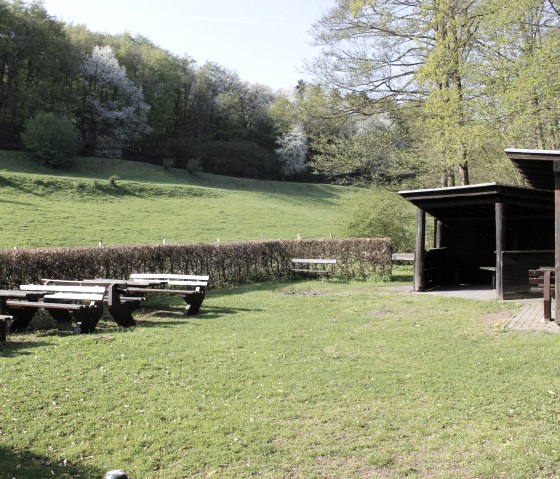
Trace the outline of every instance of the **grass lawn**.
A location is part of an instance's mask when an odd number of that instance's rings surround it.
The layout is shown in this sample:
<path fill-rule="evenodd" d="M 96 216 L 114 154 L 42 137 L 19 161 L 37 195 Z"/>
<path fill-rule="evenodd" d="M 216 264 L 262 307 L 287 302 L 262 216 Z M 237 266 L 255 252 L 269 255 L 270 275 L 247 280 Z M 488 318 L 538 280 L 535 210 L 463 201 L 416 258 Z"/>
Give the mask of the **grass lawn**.
<path fill-rule="evenodd" d="M 100 478 L 108 469 L 123 468 L 134 478 L 439 478 L 557 478 L 560 459 L 560 368 L 556 359 L 560 336 L 507 331 L 499 324 L 514 308 L 502 303 L 432 297 L 396 292 L 388 284 L 307 281 L 265 284 L 208 293 L 200 317 L 185 319 L 180 314 L 180 301 L 166 300 L 136 314 L 140 324 L 129 332 L 118 331 L 110 322 L 102 322 L 98 334 L 76 337 L 45 319 L 42 328 L 12 336 L 0 349 L 0 479 L 62 477 Z"/>
<path fill-rule="evenodd" d="M 342 187 L 242 179 L 203 174 L 190 174 L 183 170 L 166 170 L 158 166 L 121 160 L 78 158 L 72 167 L 58 170 L 41 166 L 24 153 L 0 151 L 0 221 L 5 227 L 0 235 L 0 247 L 73 246 L 97 246 L 100 240 L 105 244 L 128 244 L 172 242 L 204 242 L 263 239 L 326 238 L 339 233 L 335 220 L 336 208 L 342 196 L 352 190 Z M 109 183 L 110 176 L 118 176 L 114 186 Z"/>

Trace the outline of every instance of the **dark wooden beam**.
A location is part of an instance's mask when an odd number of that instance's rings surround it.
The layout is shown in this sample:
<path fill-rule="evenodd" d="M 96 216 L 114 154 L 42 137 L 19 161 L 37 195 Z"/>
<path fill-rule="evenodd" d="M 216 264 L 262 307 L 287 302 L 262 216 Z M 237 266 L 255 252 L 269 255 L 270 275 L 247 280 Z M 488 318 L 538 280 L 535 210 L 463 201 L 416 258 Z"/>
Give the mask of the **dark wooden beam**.
<path fill-rule="evenodd" d="M 505 233 L 506 229 L 505 224 L 505 208 L 503 203 L 495 203 L 495 221 L 496 243 L 496 294 L 499 299 L 503 299 L 503 272 L 502 253 L 504 249 L 505 241 Z"/>
<path fill-rule="evenodd" d="M 425 291 L 426 287 L 424 268 L 425 262 L 425 247 L 426 215 L 425 211 L 417 207 L 416 226 L 416 246 L 415 251 L 414 274 L 414 291 Z"/>
<path fill-rule="evenodd" d="M 558 298 L 560 297 L 560 281 L 558 280 L 560 277 L 560 163 L 555 161 L 554 166 L 555 206 L 555 296 L 556 300 L 555 309 L 555 322 L 560 325 L 560 302 Z"/>

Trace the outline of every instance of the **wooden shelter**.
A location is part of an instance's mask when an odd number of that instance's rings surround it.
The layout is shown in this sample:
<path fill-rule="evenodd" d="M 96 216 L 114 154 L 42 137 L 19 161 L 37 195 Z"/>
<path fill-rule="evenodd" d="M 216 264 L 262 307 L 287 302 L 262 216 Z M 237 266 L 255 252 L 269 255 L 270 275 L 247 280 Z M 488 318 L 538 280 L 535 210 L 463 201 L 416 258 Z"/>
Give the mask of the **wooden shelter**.
<path fill-rule="evenodd" d="M 531 187 L 553 191 L 555 207 L 554 210 L 554 222 L 555 226 L 554 241 L 554 248 L 555 254 L 553 260 L 548 263 L 540 266 L 547 266 L 554 265 L 556 278 L 560 278 L 560 168 L 560 151 L 556 150 L 538 150 L 516 149 L 506 149 L 505 154 L 511 160 L 525 180 Z M 560 301 L 557 299 L 555 309 L 555 319 L 556 323 L 560 324 Z M 555 297 L 560 299 L 560 281 L 555 281 Z"/>
<path fill-rule="evenodd" d="M 551 263 L 554 257 L 554 195 L 552 191 L 487 183 L 477 185 L 404 191 L 398 193 L 417 207 L 417 231 L 415 256 L 414 291 L 423 291 L 437 286 L 486 285 L 495 287 L 497 298 L 504 299 L 526 295 L 529 291 L 528 270 Z M 434 234 L 433 247 L 426 249 L 426 213 L 434 218 Z"/>

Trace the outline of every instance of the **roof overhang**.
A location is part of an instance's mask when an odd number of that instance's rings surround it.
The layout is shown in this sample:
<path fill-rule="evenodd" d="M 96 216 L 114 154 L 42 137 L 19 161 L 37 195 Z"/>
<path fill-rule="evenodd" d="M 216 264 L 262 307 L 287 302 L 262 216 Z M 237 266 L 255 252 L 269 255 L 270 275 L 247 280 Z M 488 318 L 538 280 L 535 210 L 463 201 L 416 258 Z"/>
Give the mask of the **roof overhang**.
<path fill-rule="evenodd" d="M 534 188 L 546 190 L 554 190 L 554 162 L 560 161 L 560 150 L 541 150 L 519 149 L 506 149 L 505 154 L 512 162 L 526 182 Z"/>
<path fill-rule="evenodd" d="M 398 193 L 404 198 L 437 219 L 444 221 L 489 220 L 495 217 L 495 203 L 501 203 L 509 207 L 506 214 L 508 218 L 522 218 L 553 217 L 554 205 L 554 195 L 552 191 L 537 190 L 532 188 L 509 186 L 492 183 L 474 185 L 427 189 L 402 191 Z"/>

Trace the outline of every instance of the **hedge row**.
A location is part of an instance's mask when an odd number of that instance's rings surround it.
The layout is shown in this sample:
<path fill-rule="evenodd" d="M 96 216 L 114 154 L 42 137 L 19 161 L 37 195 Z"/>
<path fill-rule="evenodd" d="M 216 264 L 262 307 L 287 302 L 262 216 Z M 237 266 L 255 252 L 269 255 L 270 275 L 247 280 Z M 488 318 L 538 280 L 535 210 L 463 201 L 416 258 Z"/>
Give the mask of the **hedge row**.
<path fill-rule="evenodd" d="M 261 241 L 204 244 L 138 245 L 96 247 L 0 250 L 0 288 L 16 288 L 21 284 L 38 282 L 42 278 L 69 279 L 100 278 L 127 278 L 133 272 L 148 272 L 188 274 L 210 274 L 212 287 L 218 287 L 285 278 L 290 268 L 290 258 L 337 258 L 335 276 L 346 279 L 374 277 L 378 279 L 389 279 L 391 274 L 391 243 L 389 239 L 376 239 Z"/>

